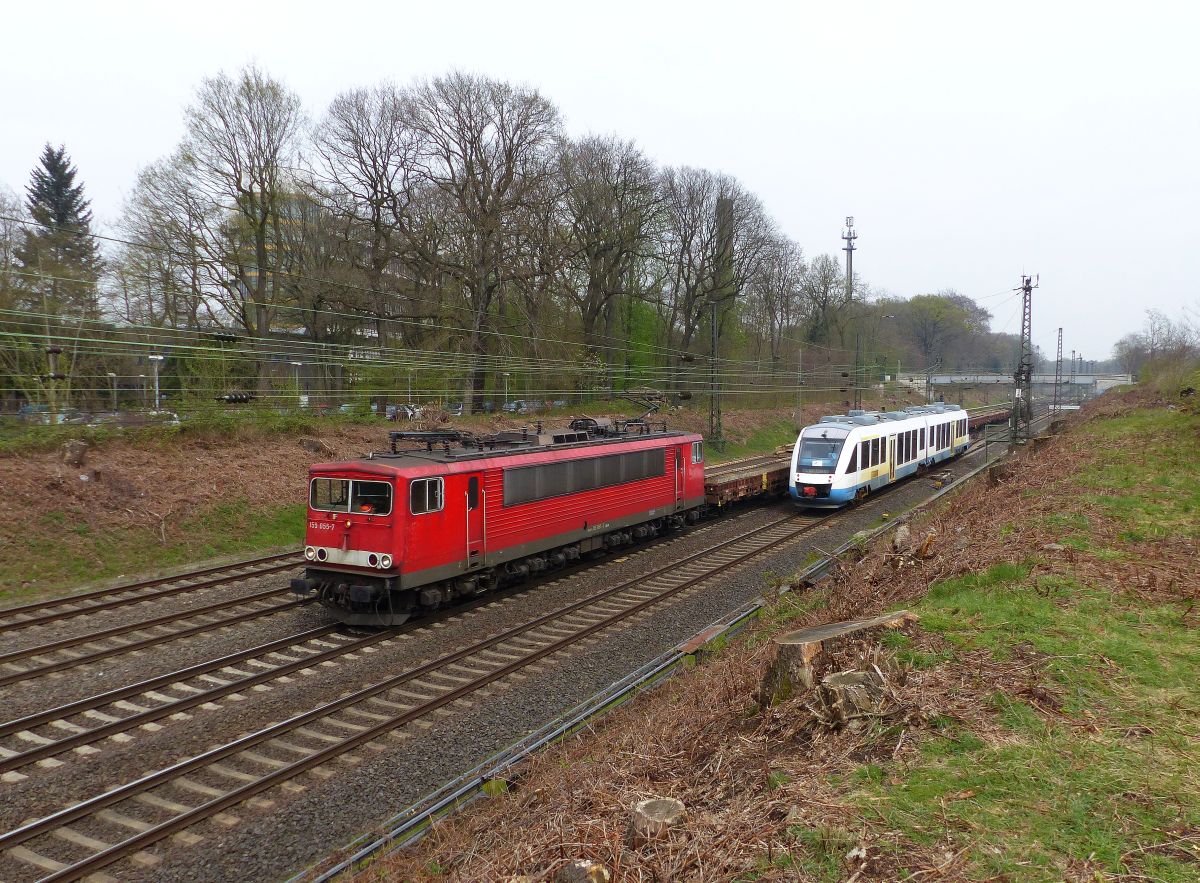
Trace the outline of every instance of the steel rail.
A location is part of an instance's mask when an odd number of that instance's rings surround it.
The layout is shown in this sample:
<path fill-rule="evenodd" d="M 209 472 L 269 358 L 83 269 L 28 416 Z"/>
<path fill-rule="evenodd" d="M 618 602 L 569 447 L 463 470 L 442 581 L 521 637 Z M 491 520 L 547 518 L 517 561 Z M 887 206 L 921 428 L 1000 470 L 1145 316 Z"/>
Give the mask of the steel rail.
<path fill-rule="evenodd" d="M 9 848 L 205 766 L 299 728 L 439 670 L 642 584 L 648 579 L 666 574 L 686 563 L 697 561 L 798 519 L 791 514 L 739 536 L 691 554 L 679 560 L 542 615 L 518 627 L 492 637 L 211 750 L 1 835 L 0 850 Z M 356 735 L 324 749 L 146 831 L 46 878 L 47 880 L 76 879 L 242 800 L 395 728 L 402 726 L 494 681 L 657 604 L 777 546 L 790 541 L 822 524 L 822 518 L 811 518 L 783 535 L 767 540 L 672 587 L 541 648 Z"/>
<path fill-rule="evenodd" d="M 78 657 L 45 664 L 21 671 L 0 675 L 0 687 L 115 656 L 241 623 L 286 610 L 314 603 L 314 598 L 301 598 L 250 611 L 213 622 L 199 624 L 159 636 L 154 636 L 113 647 L 94 651 Z M 202 608 L 183 615 L 176 614 L 121 629 L 121 633 L 142 630 L 152 624 L 186 619 L 212 611 Z M 53 651 L 46 649 L 52 645 L 44 645 L 24 651 L 14 651 L 18 658 L 29 658 Z M 288 590 L 273 590 L 253 596 L 247 596 L 237 601 L 260 600 L 265 596 L 284 594 Z M 66 643 L 67 647 L 85 644 L 98 640 L 97 633 Z M 214 606 L 219 609 L 238 605 L 236 601 Z M 12 661 L 1 656 L 0 661 Z M 64 648 L 54 645 L 55 650 Z"/>
<path fill-rule="evenodd" d="M 31 613 L 54 607 L 153 587 L 176 581 L 208 576 L 217 573 L 265 564 L 285 558 L 295 558 L 297 563 L 302 563 L 302 556 L 295 552 L 288 552 L 224 565 L 220 565 L 152 579 L 50 599 L 14 607 L 0 608 L 0 618 L 6 619 L 13 616 Z M 79 609 L 78 613 L 86 613 L 101 608 L 96 606 Z M 0 625 L 0 630 L 5 630 L 14 626 L 7 623 Z M 159 597 L 163 593 L 153 593 L 144 597 Z M 139 599 L 131 598 L 127 603 L 135 603 Z M 32 620 L 14 624 L 19 627 Z M 250 574 L 245 578 L 250 578 L 255 574 Z"/>
<path fill-rule="evenodd" d="M 276 640 L 206 662 L 201 663 L 58 706 L 17 719 L 0 724 L 0 738 L 28 728 L 64 718 L 90 710 L 174 683 L 245 661 L 256 656 L 263 655 L 337 631 L 339 626 L 332 624 L 315 628 L 294 635 Z"/>
<path fill-rule="evenodd" d="M 395 637 L 398 632 L 393 629 L 365 636 L 349 644 L 327 649 L 263 672 L 247 676 L 224 685 L 209 689 L 95 728 L 68 736 L 52 743 L 38 746 L 16 755 L 0 760 L 0 773 L 16 769 L 34 762 L 162 718 L 261 684 L 354 652 Z"/>
<path fill-rule="evenodd" d="M 294 568 L 301 562 L 297 561 L 267 566 L 254 571 L 232 574 L 203 581 L 146 593 L 135 597 L 116 599 L 77 609 L 56 612 L 24 620 L 0 623 L 0 633 L 48 624 L 95 612 L 120 608 L 163 598 L 270 575 Z"/>

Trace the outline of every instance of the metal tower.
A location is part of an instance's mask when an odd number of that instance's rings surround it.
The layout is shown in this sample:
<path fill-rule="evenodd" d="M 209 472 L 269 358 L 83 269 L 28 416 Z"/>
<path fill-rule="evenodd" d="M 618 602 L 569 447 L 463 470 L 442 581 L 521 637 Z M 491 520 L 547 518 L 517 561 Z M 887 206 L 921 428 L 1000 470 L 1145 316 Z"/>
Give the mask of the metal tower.
<path fill-rule="evenodd" d="M 1033 354 L 1031 338 L 1031 300 L 1032 290 L 1038 286 L 1039 278 L 1023 275 L 1020 287 L 1014 290 L 1021 292 L 1023 296 L 1023 313 L 1021 339 L 1021 349 L 1014 375 L 1014 393 L 1011 423 L 1011 444 L 1020 444 L 1028 441 L 1031 434 L 1032 406 L 1031 384 L 1033 368 Z"/>
<path fill-rule="evenodd" d="M 846 297 L 847 303 L 853 299 L 853 254 L 856 248 L 855 241 L 859 236 L 854 229 L 854 216 L 847 216 L 845 229 L 841 237 L 846 243 L 843 249 L 847 253 L 846 264 Z M 856 341 L 853 380 L 853 392 L 852 399 L 854 408 L 861 408 L 860 348 L 861 350 L 860 335 L 856 332 Z"/>
<path fill-rule="evenodd" d="M 1055 376 L 1052 405 L 1052 414 L 1057 416 L 1060 399 L 1060 387 L 1062 379 L 1062 328 L 1060 327 L 1057 334 L 1057 348 Z"/>

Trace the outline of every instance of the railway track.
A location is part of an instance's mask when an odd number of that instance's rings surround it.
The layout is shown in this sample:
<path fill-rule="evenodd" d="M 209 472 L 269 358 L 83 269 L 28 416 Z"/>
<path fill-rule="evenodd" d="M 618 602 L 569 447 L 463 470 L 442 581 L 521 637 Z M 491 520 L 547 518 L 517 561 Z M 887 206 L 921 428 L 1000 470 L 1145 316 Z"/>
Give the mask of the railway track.
<path fill-rule="evenodd" d="M 253 797 L 310 771 L 322 772 L 322 765 L 394 732 L 404 738 L 403 728 L 457 703 L 462 705 L 496 682 L 583 642 L 766 552 L 794 540 L 823 522 L 820 517 L 789 514 L 730 540 L 724 541 L 533 619 L 513 629 L 459 649 L 247 735 L 0 835 L 0 848 L 26 871 L 45 875 L 45 880 L 71 880 L 86 877 L 113 863 L 134 855 L 145 866 L 158 859 L 144 850 L 163 838 L 185 831 Z"/>
<path fill-rule="evenodd" d="M 229 599 L 180 612 L 174 612 L 81 635 L 0 654 L 0 687 L 72 668 L 91 664 L 110 657 L 157 646 L 205 632 L 223 628 L 313 603 L 311 598 L 298 599 L 275 603 L 271 599 L 289 595 L 288 590 L 277 588 Z M 229 616 L 218 615 L 238 606 L 248 609 Z M 138 637 L 139 632 L 149 632 L 146 637 Z M 156 632 L 161 628 L 168 628 L 166 633 Z M 21 664 L 31 663 L 27 668 Z"/>
<path fill-rule="evenodd" d="M 156 578 L 18 606 L 0 609 L 0 633 L 58 622 L 73 617 L 127 606 L 281 572 L 304 562 L 301 554 L 291 552 L 278 554 Z"/>

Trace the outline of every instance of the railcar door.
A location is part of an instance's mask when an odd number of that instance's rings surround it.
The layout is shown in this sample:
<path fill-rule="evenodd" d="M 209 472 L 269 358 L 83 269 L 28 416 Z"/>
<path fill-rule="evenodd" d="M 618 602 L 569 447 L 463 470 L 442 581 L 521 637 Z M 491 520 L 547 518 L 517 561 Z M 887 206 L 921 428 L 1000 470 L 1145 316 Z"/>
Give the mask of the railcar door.
<path fill-rule="evenodd" d="M 472 473 L 465 476 L 464 494 L 465 504 L 465 534 L 466 564 L 468 570 L 483 566 L 486 556 L 486 538 L 485 493 L 483 489 L 483 473 Z"/>
<path fill-rule="evenodd" d="M 894 482 L 896 478 L 895 470 L 896 464 L 896 444 L 897 436 L 893 434 L 888 438 L 888 464 L 890 481 Z"/>

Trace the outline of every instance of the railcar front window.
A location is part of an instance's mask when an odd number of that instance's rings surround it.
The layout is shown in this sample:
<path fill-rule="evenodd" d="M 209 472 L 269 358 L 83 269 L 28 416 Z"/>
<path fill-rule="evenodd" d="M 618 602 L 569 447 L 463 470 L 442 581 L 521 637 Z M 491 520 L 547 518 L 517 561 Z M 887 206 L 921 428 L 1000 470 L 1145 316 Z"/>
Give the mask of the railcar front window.
<path fill-rule="evenodd" d="M 802 442 L 796 471 L 810 473 L 828 473 L 834 471 L 844 443 L 842 439 L 806 439 Z"/>
<path fill-rule="evenodd" d="M 352 501 L 351 510 L 355 512 L 379 515 L 389 515 L 392 507 L 391 486 L 389 482 L 367 481 L 352 481 Z"/>
<path fill-rule="evenodd" d="M 350 481 L 345 479 L 316 478 L 311 481 L 310 488 L 310 507 L 317 511 L 345 512 L 349 511 L 350 491 Z"/>

